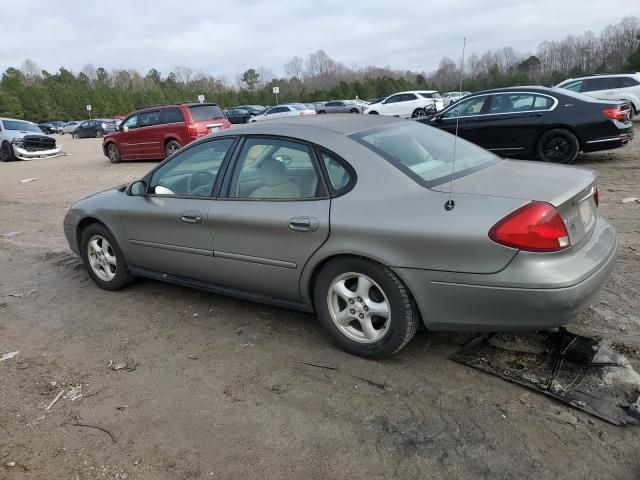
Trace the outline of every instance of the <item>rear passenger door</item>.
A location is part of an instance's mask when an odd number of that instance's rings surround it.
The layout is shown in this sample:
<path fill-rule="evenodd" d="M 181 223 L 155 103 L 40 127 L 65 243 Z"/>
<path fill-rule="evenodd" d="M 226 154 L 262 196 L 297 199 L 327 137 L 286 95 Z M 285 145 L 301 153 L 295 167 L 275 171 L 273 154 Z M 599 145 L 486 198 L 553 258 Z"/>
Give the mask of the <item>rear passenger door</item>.
<path fill-rule="evenodd" d="M 212 229 L 217 283 L 291 301 L 300 301 L 298 285 L 302 269 L 312 254 L 326 241 L 329 231 L 330 199 L 313 148 L 309 144 L 278 137 L 246 137 L 242 143 L 224 181 L 226 197 L 215 200 L 209 219 Z"/>
<path fill-rule="evenodd" d="M 138 146 L 140 158 L 149 159 L 159 159 L 164 158 L 163 135 L 163 126 L 160 121 L 161 115 L 159 110 L 149 110 L 151 111 L 140 112 L 138 120 Z"/>
<path fill-rule="evenodd" d="M 191 140 L 187 137 L 187 135 L 185 123 L 182 111 L 176 107 L 168 107 L 161 110 L 161 115 L 160 122 L 162 126 L 162 140 L 163 156 L 164 154 L 164 148 L 169 140 L 177 140 L 181 147 L 185 145 Z"/>

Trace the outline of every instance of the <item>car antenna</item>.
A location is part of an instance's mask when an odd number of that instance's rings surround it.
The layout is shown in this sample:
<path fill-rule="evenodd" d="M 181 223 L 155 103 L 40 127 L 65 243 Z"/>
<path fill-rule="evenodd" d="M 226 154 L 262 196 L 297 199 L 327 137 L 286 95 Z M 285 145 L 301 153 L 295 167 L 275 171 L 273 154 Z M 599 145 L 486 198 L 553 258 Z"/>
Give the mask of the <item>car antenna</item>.
<path fill-rule="evenodd" d="M 456 114 L 456 124 L 454 141 L 453 146 L 453 153 L 452 164 L 449 182 L 449 198 L 445 204 L 445 211 L 451 211 L 455 207 L 455 203 L 452 197 L 452 190 L 453 178 L 455 170 L 455 161 L 457 141 L 458 136 L 459 120 L 459 114 Z M 463 37 L 463 43 L 462 56 L 460 70 L 459 93 L 458 101 L 460 101 L 462 88 L 463 76 L 464 63 L 466 43 L 466 37 Z"/>

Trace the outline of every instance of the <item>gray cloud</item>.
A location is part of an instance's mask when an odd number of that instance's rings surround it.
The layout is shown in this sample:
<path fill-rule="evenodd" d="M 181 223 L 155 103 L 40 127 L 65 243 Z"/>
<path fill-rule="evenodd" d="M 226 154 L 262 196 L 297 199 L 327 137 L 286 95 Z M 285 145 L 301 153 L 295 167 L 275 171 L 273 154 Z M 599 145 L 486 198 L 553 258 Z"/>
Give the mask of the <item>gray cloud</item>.
<path fill-rule="evenodd" d="M 176 64 L 230 79 L 248 68 L 262 66 L 282 74 L 284 63 L 294 55 L 304 56 L 323 47 L 332 58 L 349 66 L 388 65 L 395 69 L 434 70 L 442 56 L 459 58 L 463 37 L 467 37 L 467 52 L 480 54 L 487 50 L 509 46 L 524 53 L 533 52 L 540 41 L 561 39 L 570 34 L 581 34 L 588 30 L 598 33 L 609 24 L 620 22 L 623 15 L 640 15 L 640 5 L 624 0 L 547 0 L 506 2 L 502 0 L 450 0 L 446 2 L 370 0 L 359 2 L 333 0 L 243 1 L 219 0 L 178 2 L 167 0 L 111 0 L 96 2 L 80 1 L 23 0 L 19 2 L 0 2 L 1 39 L 0 46 L 0 70 L 18 65 L 26 58 L 31 58 L 46 70 L 53 71 L 62 66 L 78 71 L 87 63 L 108 68 L 134 68 L 144 73 L 154 67 L 166 75 Z"/>

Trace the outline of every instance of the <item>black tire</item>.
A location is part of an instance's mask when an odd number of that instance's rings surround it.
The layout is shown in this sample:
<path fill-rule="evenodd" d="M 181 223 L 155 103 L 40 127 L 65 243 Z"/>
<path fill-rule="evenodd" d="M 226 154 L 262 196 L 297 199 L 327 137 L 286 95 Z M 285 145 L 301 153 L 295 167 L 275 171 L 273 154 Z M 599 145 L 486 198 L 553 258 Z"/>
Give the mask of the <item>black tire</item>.
<path fill-rule="evenodd" d="M 376 115 L 380 114 L 376 111 L 372 111 L 368 112 L 370 114 Z"/>
<path fill-rule="evenodd" d="M 316 113 L 321 114 L 326 114 L 326 111 L 322 110 L 320 110 Z"/>
<path fill-rule="evenodd" d="M 0 161 L 5 162 L 14 161 L 15 157 L 12 146 L 9 142 L 5 141 L 0 146 Z"/>
<path fill-rule="evenodd" d="M 358 114 L 361 112 L 358 109 L 352 108 L 350 111 L 351 114 Z"/>
<path fill-rule="evenodd" d="M 95 138 L 102 138 L 104 136 L 104 132 L 100 129 L 97 129 L 95 133 Z"/>
<path fill-rule="evenodd" d="M 412 113 L 412 118 L 415 118 L 422 117 L 426 116 L 426 112 L 425 110 L 421 108 L 416 108 Z"/>
<path fill-rule="evenodd" d="M 120 289 L 132 280 L 133 277 L 129 273 L 125 258 L 120 249 L 111 232 L 103 225 L 99 223 L 90 224 L 82 233 L 81 246 L 82 258 L 89 275 L 97 286 L 105 290 L 114 291 Z M 93 238 L 101 237 L 109 243 L 110 249 L 113 255 L 116 259 L 115 276 L 108 281 L 101 278 L 95 273 L 91 265 L 89 257 L 90 253 L 89 243 Z"/>
<path fill-rule="evenodd" d="M 538 158 L 546 162 L 569 164 L 573 162 L 579 153 L 579 142 L 576 136 L 570 131 L 563 129 L 552 129 L 543 133 L 538 140 L 536 147 L 536 151 Z"/>
<path fill-rule="evenodd" d="M 418 328 L 419 320 L 418 310 L 414 303 L 408 290 L 396 274 L 389 268 L 374 262 L 360 258 L 352 257 L 350 258 L 339 258 L 328 262 L 319 273 L 314 286 L 314 297 L 315 309 L 320 322 L 331 336 L 338 346 L 350 353 L 363 357 L 376 359 L 391 356 L 403 348 L 414 336 Z M 332 283 L 343 275 L 352 273 L 364 275 L 377 284 L 371 287 L 369 291 L 372 296 L 377 291 L 382 293 L 389 305 L 390 315 L 386 321 L 390 324 L 385 328 L 386 323 L 380 326 L 382 336 L 377 341 L 370 343 L 363 343 L 349 338 L 337 325 L 334 321 L 330 312 L 329 295 Z M 358 329 L 358 320 L 354 319 L 352 323 Z M 352 308 L 348 304 L 343 308 Z M 359 296 L 356 302 L 361 300 Z"/>
<path fill-rule="evenodd" d="M 118 163 L 121 161 L 121 157 L 119 151 L 117 147 L 114 143 L 108 143 L 107 148 L 106 146 L 107 152 L 107 156 L 109 159 L 111 163 Z"/>
<path fill-rule="evenodd" d="M 168 157 L 174 153 L 181 148 L 181 147 L 180 143 L 175 140 L 170 140 L 165 146 L 165 158 Z"/>

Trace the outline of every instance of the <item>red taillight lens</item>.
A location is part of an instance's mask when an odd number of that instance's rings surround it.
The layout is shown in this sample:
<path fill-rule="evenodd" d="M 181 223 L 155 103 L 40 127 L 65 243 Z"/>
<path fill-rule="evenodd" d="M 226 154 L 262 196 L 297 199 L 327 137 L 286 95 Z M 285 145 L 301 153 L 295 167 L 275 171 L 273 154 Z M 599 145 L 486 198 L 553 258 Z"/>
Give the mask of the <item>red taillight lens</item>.
<path fill-rule="evenodd" d="M 192 124 L 188 124 L 188 135 L 191 137 L 197 137 L 198 135 L 197 127 L 196 124 L 190 123 Z"/>
<path fill-rule="evenodd" d="M 619 106 L 614 108 L 603 109 L 602 112 L 604 115 L 612 119 L 617 120 L 624 121 L 628 119 L 629 114 L 626 110 L 622 110 Z"/>
<path fill-rule="evenodd" d="M 599 193 L 597 188 L 596 186 L 593 196 L 596 207 L 599 207 Z"/>
<path fill-rule="evenodd" d="M 543 202 L 532 202 L 511 213 L 495 225 L 489 232 L 489 238 L 495 242 L 506 246 L 523 250 L 537 252 L 551 252 L 566 249 L 571 245 L 566 227 L 557 210 L 550 204 Z"/>

